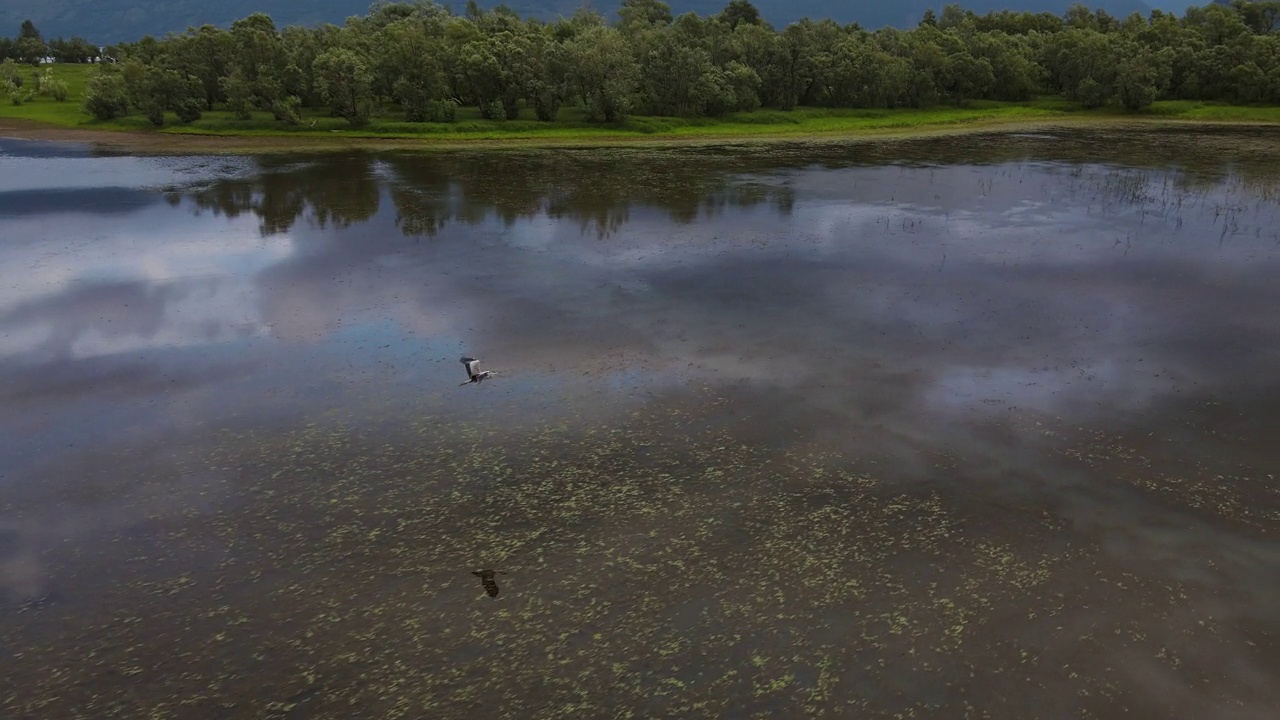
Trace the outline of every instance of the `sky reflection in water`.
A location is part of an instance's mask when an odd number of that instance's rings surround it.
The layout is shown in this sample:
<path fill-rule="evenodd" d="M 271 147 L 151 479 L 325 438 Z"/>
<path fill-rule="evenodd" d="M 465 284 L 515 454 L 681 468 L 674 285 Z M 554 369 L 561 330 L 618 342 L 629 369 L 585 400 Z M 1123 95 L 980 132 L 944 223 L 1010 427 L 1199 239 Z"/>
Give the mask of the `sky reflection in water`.
<path fill-rule="evenodd" d="M 1274 372 L 1280 365 L 1280 213 L 1275 136 L 1077 133 L 1068 135 L 971 137 L 844 147 L 412 155 L 355 153 L 321 158 L 132 158 L 0 140 L 0 426 L 0 587 L 11 605 L 38 595 L 55 581 L 38 556 L 66 536 L 83 541 L 130 526 L 111 497 L 64 502 L 87 477 L 109 476 L 117 459 L 163 438 L 175 447 L 199 444 L 216 430 L 299 426 L 333 409 L 377 423 L 394 407 L 426 402 L 460 415 L 489 407 L 506 415 L 606 424 L 638 405 L 704 386 L 735 401 L 744 438 L 780 449 L 804 442 L 876 463 L 894 482 L 963 487 L 999 502 L 1040 502 L 1117 555 L 1159 562 L 1169 576 L 1237 585 L 1230 610 L 1261 632 L 1273 672 L 1280 583 L 1273 537 L 1280 519 L 1273 482 L 1246 496 L 1261 509 L 1243 521 L 1183 507 L 1137 505 L 1132 492 L 1048 464 L 1045 454 L 1072 433 L 1113 432 L 1153 436 L 1149 456 L 1261 476 L 1280 468 L 1280 398 Z M 464 351 L 505 374 L 456 396 Z M 1216 560 L 1214 575 L 1202 571 L 1205 552 Z"/>
<path fill-rule="evenodd" d="M 1059 412 L 1132 410 L 1202 385 L 1235 384 L 1275 365 L 1275 314 L 1276 205 L 1237 175 L 1208 182 L 1176 170 L 1053 163 L 1063 139 L 1013 138 L 967 142 L 989 146 L 990 159 L 956 141 L 923 142 L 900 147 L 822 151 L 824 169 L 791 158 L 694 152 L 343 157 L 321 160 L 259 160 L 260 172 L 221 177 L 234 161 L 115 158 L 54 158 L 73 189 L 95 163 L 115 163 L 115 186 L 70 191 L 36 173 L 35 189 L 0 194 L 7 282 L 0 286 L 0 356 L 15 370 L 130 361 L 166 366 L 166 352 L 226 345 L 253 348 L 239 359 L 288 353 L 363 366 L 380 361 L 337 330 L 367 326 L 368 343 L 414 337 L 532 371 L 591 369 L 607 350 L 627 352 L 650 368 L 801 388 L 830 379 L 840 394 L 882 391 L 891 378 L 896 405 L 923 405 L 933 412 L 980 412 L 983 400 Z M 878 165 L 895 154 L 937 158 L 937 166 Z"/>

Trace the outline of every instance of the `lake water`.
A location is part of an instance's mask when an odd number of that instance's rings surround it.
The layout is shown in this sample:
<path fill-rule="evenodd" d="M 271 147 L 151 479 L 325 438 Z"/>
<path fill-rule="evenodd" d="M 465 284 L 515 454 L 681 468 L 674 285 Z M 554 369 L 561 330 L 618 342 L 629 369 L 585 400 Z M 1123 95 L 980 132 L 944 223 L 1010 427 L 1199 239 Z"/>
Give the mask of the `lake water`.
<path fill-rule="evenodd" d="M 994 134 L 897 142 L 681 149 L 232 157 L 131 157 L 75 146 L 0 139 L 0 716 L 7 718 L 1064 717 L 1275 718 L 1280 698 L 1280 132 L 1245 130 Z M 499 373 L 465 388 L 464 353 Z"/>

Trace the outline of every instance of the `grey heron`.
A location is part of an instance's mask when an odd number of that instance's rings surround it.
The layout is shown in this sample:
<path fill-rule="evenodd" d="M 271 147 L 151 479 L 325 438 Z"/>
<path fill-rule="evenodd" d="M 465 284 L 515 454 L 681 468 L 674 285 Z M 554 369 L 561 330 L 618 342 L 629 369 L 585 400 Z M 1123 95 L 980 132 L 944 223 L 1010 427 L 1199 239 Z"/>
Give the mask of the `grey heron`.
<path fill-rule="evenodd" d="M 460 386 L 472 383 L 478 383 L 496 374 L 492 371 L 481 371 L 478 359 L 467 356 L 463 356 L 460 361 L 465 365 L 469 380 L 460 384 Z"/>

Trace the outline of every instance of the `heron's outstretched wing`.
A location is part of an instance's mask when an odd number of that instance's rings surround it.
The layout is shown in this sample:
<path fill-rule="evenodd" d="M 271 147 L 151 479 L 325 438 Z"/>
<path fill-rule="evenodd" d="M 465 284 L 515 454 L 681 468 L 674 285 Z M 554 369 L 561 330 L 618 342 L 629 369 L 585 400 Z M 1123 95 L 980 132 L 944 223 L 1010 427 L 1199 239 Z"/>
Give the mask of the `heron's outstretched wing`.
<path fill-rule="evenodd" d="M 480 373 L 479 361 L 477 359 L 465 356 L 462 356 L 461 361 L 466 368 L 469 377 L 473 379 Z"/>

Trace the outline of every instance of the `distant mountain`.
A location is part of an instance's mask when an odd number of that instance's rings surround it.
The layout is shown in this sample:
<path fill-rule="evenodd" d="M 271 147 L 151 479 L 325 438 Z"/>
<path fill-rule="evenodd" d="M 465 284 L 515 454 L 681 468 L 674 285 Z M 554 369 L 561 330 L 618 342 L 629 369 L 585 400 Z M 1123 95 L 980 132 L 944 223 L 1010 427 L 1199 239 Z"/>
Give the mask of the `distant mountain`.
<path fill-rule="evenodd" d="M 256 11 L 266 12 L 280 25 L 312 25 L 327 22 L 341 24 L 349 16 L 366 14 L 370 0 L 112 0 L 0 0 L 0 35 L 16 36 L 22 20 L 31 19 L 46 38 L 80 36 L 100 44 L 136 40 L 147 34 L 158 36 L 207 23 L 222 26 Z M 946 0 L 759 0 L 755 3 L 766 20 L 778 28 L 807 16 L 813 20 L 830 18 L 842 23 L 857 22 L 870 29 L 884 26 L 913 27 L 927 8 L 941 9 Z M 1075 0 L 969 0 L 960 4 L 979 13 L 1003 9 L 1062 14 Z M 510 0 L 506 3 L 523 16 L 547 19 L 570 15 L 582 4 L 582 0 Z M 1147 15 L 1153 5 L 1179 12 L 1191 3 L 1169 0 L 1087 0 L 1084 4 L 1103 9 L 1115 16 L 1124 17 L 1135 11 Z M 702 15 L 718 13 L 729 0 L 673 0 L 669 2 L 675 14 L 692 11 Z M 591 5 L 613 21 L 620 0 L 594 0 Z M 479 0 L 483 8 L 498 5 L 497 0 Z M 454 9 L 460 12 L 465 0 L 455 0 Z"/>

